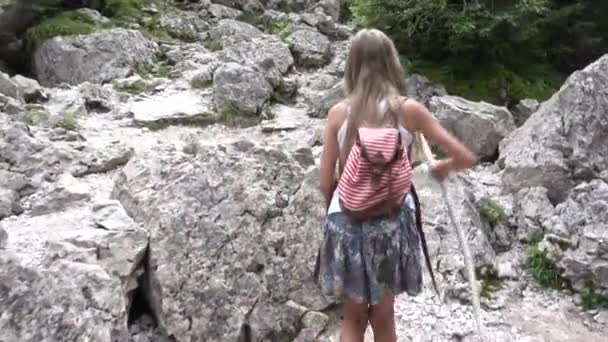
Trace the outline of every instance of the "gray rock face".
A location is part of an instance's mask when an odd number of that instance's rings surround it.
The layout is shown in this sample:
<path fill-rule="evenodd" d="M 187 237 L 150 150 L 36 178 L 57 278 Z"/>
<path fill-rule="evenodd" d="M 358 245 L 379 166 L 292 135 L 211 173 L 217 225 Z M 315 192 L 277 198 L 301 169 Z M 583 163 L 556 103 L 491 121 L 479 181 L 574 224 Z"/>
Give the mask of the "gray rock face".
<path fill-rule="evenodd" d="M 90 199 L 90 189 L 76 179 L 72 176 L 66 173 L 61 175 L 60 179 L 56 182 L 49 185 L 49 189 L 42 189 L 42 192 L 32 199 L 33 202 L 31 210 L 31 215 L 36 216 L 50 213 L 55 211 L 59 211 L 64 209 L 75 203 Z"/>
<path fill-rule="evenodd" d="M 157 128 L 172 124 L 205 123 L 210 123 L 215 120 L 215 116 L 212 112 L 211 96 L 201 96 L 201 95 L 191 91 L 183 91 L 179 92 L 161 93 L 129 104 L 129 112 L 133 114 L 133 119 L 135 124 L 153 128 Z"/>
<path fill-rule="evenodd" d="M 8 74 L 1 72 L 0 73 L 0 94 L 16 99 L 17 99 L 21 98 L 21 92 L 18 86 L 13 81 Z"/>
<path fill-rule="evenodd" d="M 539 108 L 540 104 L 537 100 L 533 99 L 523 99 L 516 105 L 513 111 L 513 115 L 515 119 L 515 122 L 518 127 L 522 126 L 535 111 Z"/>
<path fill-rule="evenodd" d="M 429 252 L 436 274 L 444 278 L 440 286 L 451 292 L 464 280 L 463 275 L 466 275 L 463 253 L 458 242 L 457 234 L 453 227 L 448 215 L 446 207 L 439 188 L 426 177 L 421 176 L 416 167 L 414 180 L 421 204 L 424 221 L 424 226 Z M 458 175 L 450 179 L 447 185 L 449 198 L 458 224 L 462 227 L 467 237 L 473 259 L 477 267 L 494 265 L 496 261 L 496 254 L 483 228 L 484 222 L 474 201 L 470 178 L 463 175 Z"/>
<path fill-rule="evenodd" d="M 200 18 L 197 14 L 189 12 L 176 12 L 174 13 L 168 13 L 161 15 L 158 21 L 159 27 L 166 29 L 169 33 L 173 37 L 187 41 L 197 41 L 204 37 L 203 33 L 209 28 L 208 23 Z"/>
<path fill-rule="evenodd" d="M 294 63 L 292 55 L 287 45 L 278 38 L 273 36 L 263 36 L 249 41 L 242 41 L 234 43 L 231 41 L 226 42 L 224 50 L 221 51 L 219 58 L 221 61 L 238 63 L 244 66 L 247 66 L 264 75 L 264 78 L 275 87 L 280 85 L 284 74 L 288 72 Z"/>
<path fill-rule="evenodd" d="M 0 220 L 11 215 L 20 213 L 22 210 L 18 203 L 19 197 L 17 193 L 13 190 L 8 189 L 0 188 Z"/>
<path fill-rule="evenodd" d="M 209 32 L 209 39 L 214 40 L 221 41 L 228 37 L 238 42 L 243 41 L 250 41 L 263 35 L 261 31 L 255 27 L 247 23 L 231 19 L 224 19 L 219 21 L 217 26 L 213 27 Z"/>
<path fill-rule="evenodd" d="M 241 140 L 229 145 L 203 146 L 195 157 L 180 153 L 159 151 L 133 159 L 120 173 L 113 194 L 135 220 L 150 229 L 150 285 L 148 295 L 161 329 L 179 341 L 194 340 L 216 341 L 237 340 L 245 323 L 251 328 L 252 340 L 260 341 L 279 335 L 290 341 L 298 334 L 303 314 L 302 306 L 318 311 L 327 306 L 310 280 L 316 254 L 315 246 L 320 238 L 318 231 L 324 212 L 316 186 L 319 176 L 311 173 L 302 184 L 304 171 L 293 158 L 278 150 L 259 147 L 248 141 Z"/>
<path fill-rule="evenodd" d="M 97 84 L 86 82 L 79 86 L 79 91 L 82 98 L 83 98 L 86 110 L 90 112 L 108 112 L 114 108 L 113 98 L 112 100 L 113 95 L 111 91 Z"/>
<path fill-rule="evenodd" d="M 343 82 L 340 81 L 328 89 L 320 91 L 310 91 L 305 94 L 306 102 L 308 105 L 308 114 L 310 117 L 321 118 L 327 117 L 328 111 L 336 104 L 345 98 Z"/>
<path fill-rule="evenodd" d="M 481 158 L 486 158 L 493 157 L 498 149 L 499 142 L 512 131 L 515 129 L 513 118 L 509 111 L 505 108 L 496 106 L 482 102 L 479 103 L 466 100 L 462 98 L 454 96 L 432 97 L 429 103 L 432 112 L 445 128 L 466 144 L 475 153 Z"/>
<path fill-rule="evenodd" d="M 576 183 L 576 179 L 592 179 L 608 168 L 608 149 L 605 143 L 608 139 L 608 54 L 587 67 L 572 74 L 557 93 L 544 103 L 540 107 L 523 125 L 507 137 L 500 145 L 500 157 L 499 164 L 504 167 L 503 181 L 508 190 L 515 192 L 523 188 L 539 186 L 547 188 L 549 198 L 554 202 L 559 202 Z"/>
<path fill-rule="evenodd" d="M 261 74 L 248 67 L 233 63 L 225 63 L 218 68 L 214 74 L 213 83 L 214 104 L 216 109 L 219 113 L 227 112 L 233 112 L 252 115 L 257 115 L 260 111 L 265 102 L 269 99 L 273 91 L 272 87 L 264 78 Z"/>
<path fill-rule="evenodd" d="M 547 196 L 547 189 L 540 187 L 521 189 L 515 196 L 514 200 L 515 204 L 514 210 L 517 214 L 518 238 L 522 241 L 530 241 L 539 238 L 544 233 L 544 229 L 546 222 L 553 214 L 554 208 Z"/>
<path fill-rule="evenodd" d="M 562 275 L 571 280 L 573 287 L 579 289 L 591 287 L 604 294 L 608 294 L 608 232 L 605 227 L 608 220 L 608 183 L 597 179 L 589 182 L 585 182 L 572 189 L 566 200 L 555 208 L 555 215 L 551 218 L 547 227 L 548 234 L 545 238 L 545 242 L 554 244 L 553 252 L 547 255 L 564 271 Z"/>
<path fill-rule="evenodd" d="M 12 79 L 14 83 L 20 90 L 19 92 L 25 101 L 29 102 L 43 101 L 49 98 L 38 82 L 35 80 L 24 77 L 20 75 L 15 75 Z"/>
<path fill-rule="evenodd" d="M 331 53 L 330 42 L 327 37 L 315 30 L 309 29 L 298 29 L 286 38 L 288 44 L 295 57 L 298 64 L 304 67 L 319 67 L 325 65 L 330 61 Z"/>
<path fill-rule="evenodd" d="M 140 63 L 147 64 L 151 63 L 156 59 L 157 45 L 145 38 L 141 32 L 133 30 L 119 29 L 110 29 L 87 35 L 64 37 L 56 37 L 45 42 L 36 49 L 33 58 L 34 71 L 40 83 L 46 86 L 58 85 L 63 82 L 70 84 L 77 84 L 88 81 L 92 83 L 101 83 L 129 75 L 135 65 Z"/>
<path fill-rule="evenodd" d="M 127 341 L 127 322 L 126 299 L 120 295 L 120 283 L 118 279 L 110 276 L 101 266 L 63 260 L 58 260 L 49 269 L 37 270 L 23 266 L 8 253 L 4 252 L 0 254 L 0 312 L 0 340 L 29 342 L 48 340 L 77 340 L 106 342 Z"/>
<path fill-rule="evenodd" d="M 448 95 L 446 90 L 443 86 L 434 84 L 426 77 L 418 74 L 413 74 L 406 79 L 407 95 L 416 99 L 421 102 L 425 102 L 429 101 L 432 97 L 437 96 L 443 96 Z"/>

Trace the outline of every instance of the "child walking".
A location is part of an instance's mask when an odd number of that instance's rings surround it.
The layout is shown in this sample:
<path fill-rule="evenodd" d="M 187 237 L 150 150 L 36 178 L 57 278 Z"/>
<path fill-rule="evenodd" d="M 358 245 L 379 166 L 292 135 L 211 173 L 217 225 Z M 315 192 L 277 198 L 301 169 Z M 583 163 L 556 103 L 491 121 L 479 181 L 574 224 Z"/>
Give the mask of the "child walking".
<path fill-rule="evenodd" d="M 444 148 L 450 157 L 431 166 L 433 175 L 442 181 L 450 173 L 473 166 L 476 156 L 441 126 L 420 102 L 400 96 L 405 93 L 404 75 L 394 43 L 382 32 L 374 29 L 366 29 L 359 32 L 352 38 L 345 68 L 345 99 L 330 109 L 324 133 L 320 186 L 328 208 L 316 271 L 317 280 L 325 295 L 339 300 L 344 307 L 340 342 L 362 342 L 369 321 L 373 330 L 375 340 L 379 342 L 396 342 L 394 315 L 394 297 L 404 292 L 412 296 L 417 295 L 422 289 L 422 275 L 420 251 L 420 235 L 416 228 L 415 194 L 412 190 L 412 172 L 408 152 L 415 133 L 421 133 Z"/>

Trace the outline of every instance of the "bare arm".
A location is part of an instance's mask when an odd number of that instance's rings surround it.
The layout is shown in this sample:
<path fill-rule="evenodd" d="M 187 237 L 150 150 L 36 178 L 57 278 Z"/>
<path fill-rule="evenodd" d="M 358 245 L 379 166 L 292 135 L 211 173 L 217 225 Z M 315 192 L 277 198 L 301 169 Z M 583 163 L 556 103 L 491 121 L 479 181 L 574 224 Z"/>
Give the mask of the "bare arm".
<path fill-rule="evenodd" d="M 413 100 L 407 100 L 402 105 L 402 112 L 411 129 L 421 132 L 427 137 L 444 148 L 450 157 L 446 160 L 439 161 L 433 168 L 436 174 L 443 178 L 452 171 L 473 167 L 477 158 L 466 146 L 451 134 L 435 119 L 425 106 Z"/>
<path fill-rule="evenodd" d="M 326 201 L 326 207 L 329 207 L 334 189 L 336 185 L 335 172 L 336 174 L 336 164 L 339 157 L 339 147 L 337 139 L 337 131 L 344 115 L 342 112 L 343 110 L 343 104 L 338 104 L 330 109 L 326 125 L 323 134 L 323 146 L 320 165 L 320 189 L 324 196 Z"/>

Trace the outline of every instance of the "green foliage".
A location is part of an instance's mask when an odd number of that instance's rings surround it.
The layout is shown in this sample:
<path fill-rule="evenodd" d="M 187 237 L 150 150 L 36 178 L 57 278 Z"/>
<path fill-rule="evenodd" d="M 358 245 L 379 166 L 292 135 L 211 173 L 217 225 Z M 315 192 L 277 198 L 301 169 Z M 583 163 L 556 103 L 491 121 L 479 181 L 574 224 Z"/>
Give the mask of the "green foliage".
<path fill-rule="evenodd" d="M 108 17 L 113 18 L 117 18 L 134 17 L 138 16 L 141 12 L 141 7 L 140 0 L 103 0 L 103 6 L 101 9 L 101 13 Z"/>
<path fill-rule="evenodd" d="M 286 21 L 274 21 L 271 26 L 271 30 L 270 28 L 271 33 L 278 36 L 282 39 L 284 39 L 288 36 L 293 32 L 294 28 L 292 24 Z"/>
<path fill-rule="evenodd" d="M 236 127 L 243 128 L 255 126 L 259 123 L 259 117 L 251 115 L 244 115 L 234 108 L 230 108 L 220 112 L 218 116 L 217 122 L 222 124 L 228 127 Z"/>
<path fill-rule="evenodd" d="M 587 309 L 608 309 L 608 296 L 599 294 L 595 292 L 592 288 L 584 289 L 580 292 L 583 306 Z"/>
<path fill-rule="evenodd" d="M 480 295 L 486 298 L 490 298 L 494 292 L 496 292 L 501 289 L 502 289 L 503 285 L 502 280 L 499 278 L 498 273 L 493 267 L 481 267 L 476 269 L 476 277 L 481 281 L 481 286 Z"/>
<path fill-rule="evenodd" d="M 34 108 L 21 113 L 17 116 L 17 120 L 18 120 L 28 125 L 32 126 L 36 126 L 43 125 L 47 123 L 49 119 L 49 113 L 42 109 Z"/>
<path fill-rule="evenodd" d="M 531 245 L 528 250 L 528 263 L 531 269 L 532 275 L 537 282 L 542 286 L 557 289 L 562 289 L 567 286 L 567 282 L 560 274 L 556 267 L 546 256 L 546 252 L 539 249 L 537 245 Z"/>
<path fill-rule="evenodd" d="M 51 125 L 55 128 L 62 128 L 69 131 L 77 131 L 78 129 L 77 117 L 76 114 L 72 113 L 65 113 L 61 119 Z"/>
<path fill-rule="evenodd" d="M 209 50 L 213 52 L 218 51 L 223 49 L 222 41 L 213 39 L 211 40 L 209 40 L 205 41 L 204 46 Z"/>
<path fill-rule="evenodd" d="M 47 40 L 56 36 L 60 36 L 84 34 L 88 34 L 93 32 L 98 28 L 96 24 L 90 20 L 90 18 L 75 11 L 66 11 L 43 21 L 32 27 L 26 32 L 25 39 L 30 50 L 39 44 Z"/>
<path fill-rule="evenodd" d="M 168 77 L 173 69 L 169 65 L 162 63 L 152 64 L 148 64 L 140 63 L 135 66 L 135 72 L 144 79 L 148 79 L 152 77 Z"/>
<path fill-rule="evenodd" d="M 355 23 L 360 27 L 373 27 L 383 30 L 395 41 L 400 51 L 409 61 L 406 65 L 409 71 L 422 73 L 434 81 L 444 84 L 449 92 L 475 100 L 482 100 L 503 104 L 512 104 L 522 98 L 532 97 L 543 100 L 555 92 L 567 74 L 587 64 L 608 50 L 608 24 L 599 13 L 608 13 L 608 2 L 603 0 L 592 0 L 574 3 L 566 0 L 498 0 L 476 1 L 438 0 L 351 0 L 350 8 Z"/>
<path fill-rule="evenodd" d="M 505 220 L 506 216 L 504 210 L 496 201 L 489 199 L 483 205 L 480 211 L 481 215 L 492 225 L 495 225 L 501 221 Z"/>
<path fill-rule="evenodd" d="M 142 94 L 148 91 L 149 87 L 148 83 L 142 79 L 138 79 L 132 82 L 118 83 L 113 84 L 114 89 L 134 95 Z"/>

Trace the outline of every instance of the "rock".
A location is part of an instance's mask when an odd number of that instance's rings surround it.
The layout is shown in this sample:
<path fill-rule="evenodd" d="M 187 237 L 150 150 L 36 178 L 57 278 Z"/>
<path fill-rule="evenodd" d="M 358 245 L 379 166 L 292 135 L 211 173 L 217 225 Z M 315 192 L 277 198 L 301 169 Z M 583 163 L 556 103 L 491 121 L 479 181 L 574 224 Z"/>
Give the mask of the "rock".
<path fill-rule="evenodd" d="M 231 19 L 223 19 L 219 21 L 218 25 L 212 28 L 209 32 L 209 39 L 222 42 L 221 41 L 227 38 L 234 39 L 235 42 L 250 41 L 263 35 L 261 31 L 255 27 L 247 23 Z"/>
<path fill-rule="evenodd" d="M 35 50 L 33 57 L 33 68 L 38 79 L 44 86 L 53 86 L 63 82 L 74 85 L 88 81 L 92 83 L 101 83 L 110 81 L 117 78 L 128 76 L 137 64 L 150 64 L 156 59 L 157 45 L 143 36 L 140 31 L 118 28 L 114 29 L 104 30 L 88 35 L 56 37 L 46 41 Z"/>
<path fill-rule="evenodd" d="M 236 340 L 243 330 L 249 330 L 256 340 L 270 339 L 274 336 L 283 336 L 287 341 L 295 338 L 300 329 L 303 312 L 289 304 L 289 300 L 306 308 L 319 299 L 319 293 L 310 278 L 316 254 L 315 246 L 320 238 L 318 231 L 325 213 L 315 181 L 301 183 L 305 173 L 295 160 L 280 150 L 260 147 L 244 139 L 229 145 L 203 146 L 195 156 L 163 150 L 137 156 L 120 172 L 113 193 L 134 220 L 150 229 L 149 276 L 150 286 L 147 294 L 161 330 L 179 341 L 195 339 L 202 335 L 209 341 Z"/>
<path fill-rule="evenodd" d="M 0 94 L 0 111 L 10 115 L 17 115 L 25 111 L 25 105 L 20 101 L 10 97 Z"/>
<path fill-rule="evenodd" d="M 217 68 L 222 63 L 210 63 L 205 65 L 193 72 L 193 75 L 190 82 L 193 88 L 202 89 L 209 87 L 213 84 L 213 77 L 214 73 Z"/>
<path fill-rule="evenodd" d="M 483 102 L 478 103 L 469 101 L 459 97 L 447 96 L 433 97 L 429 102 L 430 109 L 443 126 L 469 147 L 469 148 L 481 158 L 491 158 L 495 157 L 498 149 L 499 142 L 508 134 L 515 129 L 513 118 L 509 111 L 505 108 L 496 106 Z"/>
<path fill-rule="evenodd" d="M 35 107 L 31 106 L 29 107 L 38 110 L 46 110 L 49 114 L 49 121 L 58 120 L 68 115 L 75 117 L 84 116 L 87 114 L 87 108 L 86 103 L 82 96 L 80 91 L 75 87 L 71 88 L 63 89 L 54 89 L 50 90 L 50 100 L 45 103 L 44 106 Z"/>
<path fill-rule="evenodd" d="M 30 342 L 46 340 L 80 340 L 107 342 L 118 341 L 126 341 L 128 335 L 127 326 L 127 302 L 120 290 L 120 281 L 106 272 L 101 266 L 57 259 L 48 269 L 35 269 L 24 266 L 10 254 L 3 252 L 0 256 L 0 281 L 2 285 L 0 293 L 0 311 L 2 315 L 0 322 L 0 340 Z"/>
<path fill-rule="evenodd" d="M 595 321 L 602 324 L 608 324 L 608 310 L 603 310 L 594 316 Z"/>
<path fill-rule="evenodd" d="M 8 233 L 4 230 L 2 226 L 0 224 L 0 249 L 3 249 L 5 245 L 7 240 L 8 240 Z"/>
<path fill-rule="evenodd" d="M 115 200 L 105 200 L 101 201 L 97 200 L 92 209 L 93 213 L 93 220 L 98 227 L 110 230 L 121 230 L 133 226 L 134 224 L 133 220 L 129 217 L 120 203 Z"/>
<path fill-rule="evenodd" d="M 340 18 L 340 10 L 342 5 L 342 1 L 340 0 L 322 0 L 317 2 L 317 6 L 318 6 L 322 9 L 324 13 L 331 17 L 334 21 L 338 21 Z"/>
<path fill-rule="evenodd" d="M 448 215 L 445 202 L 437 185 L 432 183 L 430 179 L 419 174 L 420 167 L 416 167 L 414 180 L 421 204 L 422 217 L 424 218 L 424 227 L 430 255 L 436 275 L 443 275 L 448 282 L 462 282 L 468 274 L 464 268 L 464 257 L 458 242 L 457 234 Z M 471 190 L 470 178 L 464 174 L 458 174 L 448 180 L 447 186 L 449 199 L 457 222 L 465 233 L 476 267 L 496 265 L 496 254 L 482 228 L 482 220 L 479 212 L 473 200 L 474 196 Z"/>
<path fill-rule="evenodd" d="M 263 123 L 261 129 L 265 133 L 269 133 L 279 131 L 289 131 L 297 128 L 307 119 L 306 111 L 303 109 L 294 108 L 283 105 L 277 105 L 272 107 L 270 111 L 272 119 Z"/>
<path fill-rule="evenodd" d="M 513 114 L 515 121 L 516 126 L 518 127 L 522 126 L 535 111 L 539 108 L 540 104 L 536 99 L 523 99 L 518 102 L 513 111 Z"/>
<path fill-rule="evenodd" d="M 329 39 L 327 37 L 315 30 L 307 29 L 300 29 L 287 36 L 286 41 L 295 57 L 297 63 L 304 67 L 321 67 L 328 63 L 331 57 L 331 52 Z"/>
<path fill-rule="evenodd" d="M 20 191 L 28 185 L 28 181 L 27 177 L 20 173 L 13 172 L 0 169 L 0 188 L 4 188 L 10 190 L 16 191 Z"/>
<path fill-rule="evenodd" d="M 97 84 L 86 82 L 78 86 L 87 111 L 90 112 L 99 112 L 103 113 L 111 111 L 114 107 L 112 99 L 113 95 L 111 91 Z"/>
<path fill-rule="evenodd" d="M 215 121 L 216 115 L 212 112 L 210 95 L 206 97 L 191 91 L 161 93 L 144 99 L 144 100 L 132 102 L 129 107 L 129 111 L 133 116 L 133 120 L 135 124 L 156 129 L 164 127 L 168 125 L 183 124 L 207 124 Z"/>
<path fill-rule="evenodd" d="M 412 74 L 411 76 L 407 77 L 406 81 L 407 95 L 414 98 L 423 103 L 428 102 L 432 97 L 437 96 L 444 96 L 448 95 L 446 90 L 443 86 L 432 83 L 429 79 L 424 76 L 417 74 Z"/>
<path fill-rule="evenodd" d="M 106 24 L 110 23 L 110 19 L 107 18 L 102 15 L 96 10 L 89 8 L 81 8 L 75 11 L 80 15 L 87 19 L 89 21 L 98 24 Z"/>
<path fill-rule="evenodd" d="M 74 163 L 71 164 L 70 170 L 71 174 L 76 177 L 82 177 L 91 174 L 100 173 L 104 173 L 121 167 L 127 163 L 134 153 L 134 149 L 119 141 L 114 141 L 101 149 L 90 148 L 86 146 L 82 148 Z"/>
<path fill-rule="evenodd" d="M 579 180 L 596 178 L 604 170 L 608 169 L 608 151 L 604 143 L 608 138 L 608 72 L 608 54 L 587 67 L 570 75 L 558 92 L 540 106 L 523 125 L 501 142 L 499 163 L 504 169 L 502 178 L 507 190 L 514 193 L 523 188 L 541 186 L 547 188 L 549 199 L 554 203 L 559 203 Z"/>
<path fill-rule="evenodd" d="M 538 187 L 521 189 L 514 197 L 516 219 L 518 230 L 518 237 L 520 241 L 529 242 L 541 238 L 544 232 L 543 226 L 546 226 L 545 222 L 550 219 L 553 214 L 554 210 L 553 206 L 547 196 L 548 192 L 546 188 Z"/>
<path fill-rule="evenodd" d="M 237 9 L 226 6 L 219 4 L 214 4 L 210 5 L 208 9 L 206 10 L 212 17 L 222 19 L 236 19 L 244 13 Z"/>
<path fill-rule="evenodd" d="M 0 220 L 4 218 L 12 215 L 21 213 L 23 211 L 18 202 L 19 198 L 18 194 L 13 190 L 8 189 L 0 188 Z"/>
<path fill-rule="evenodd" d="M 77 202 L 86 201 L 91 198 L 90 189 L 83 183 L 79 181 L 67 173 L 62 175 L 57 183 L 53 183 L 48 186 L 49 190 L 43 189 L 43 194 L 36 194 L 36 196 L 32 201 L 31 216 L 38 216 L 65 209 Z"/>
<path fill-rule="evenodd" d="M 598 291 L 608 291 L 608 232 L 605 228 L 605 224 L 608 220 L 608 183 L 601 180 L 593 180 L 589 182 L 581 183 L 570 192 L 566 200 L 555 207 L 555 218 L 547 228 L 550 234 L 558 238 L 554 240 L 561 252 L 548 255 L 563 271 L 563 276 L 569 279 L 575 289 L 587 288 L 590 286 Z"/>
<path fill-rule="evenodd" d="M 262 74 L 270 84 L 276 87 L 280 85 L 283 77 L 291 68 L 294 62 L 292 55 L 287 45 L 277 37 L 267 35 L 248 41 L 244 41 L 233 43 L 230 41 L 225 42 L 225 47 L 219 55 L 219 59 L 224 62 L 232 62 L 241 64 L 243 66 L 247 66 Z"/>
<path fill-rule="evenodd" d="M 306 102 L 307 102 L 309 110 L 308 111 L 308 116 L 316 118 L 323 118 L 327 117 L 328 112 L 334 105 L 338 103 L 345 98 L 344 88 L 342 80 L 329 89 L 319 92 L 314 92 L 307 96 Z"/>
<path fill-rule="evenodd" d="M 22 94 L 19 87 L 14 82 L 9 75 L 3 72 L 0 72 L 0 94 L 16 99 L 20 99 Z"/>
<path fill-rule="evenodd" d="M 257 115 L 266 101 L 269 100 L 273 91 L 272 87 L 264 78 L 261 74 L 248 67 L 235 63 L 225 63 L 218 68 L 214 74 L 213 85 L 214 103 L 216 111 L 220 113 L 227 112 L 235 112 L 250 115 Z"/>
<path fill-rule="evenodd" d="M 300 342 L 315 341 L 321 333 L 325 328 L 329 320 L 329 319 L 325 314 L 317 312 L 307 312 L 302 319 L 303 328 L 298 335 L 294 341 L 295 342 Z"/>
<path fill-rule="evenodd" d="M 342 40 L 346 40 L 352 35 L 352 31 L 347 27 L 342 25 L 338 25 L 330 16 L 320 13 L 314 12 L 308 12 L 300 14 L 301 20 L 305 23 L 312 27 L 316 28 L 323 34 L 327 36 L 332 39 Z"/>
<path fill-rule="evenodd" d="M 203 39 L 202 33 L 206 31 L 209 27 L 208 23 L 200 18 L 196 13 L 186 12 L 181 11 L 177 12 L 172 12 L 170 11 L 161 15 L 158 20 L 158 26 L 166 30 L 172 36 L 178 39 L 191 42 Z"/>
<path fill-rule="evenodd" d="M 29 103 L 34 102 L 44 101 L 48 100 L 48 96 L 40 85 L 37 81 L 29 78 L 24 77 L 20 75 L 17 75 L 12 78 L 12 80 L 17 87 L 20 88 L 20 92 L 24 100 Z"/>

